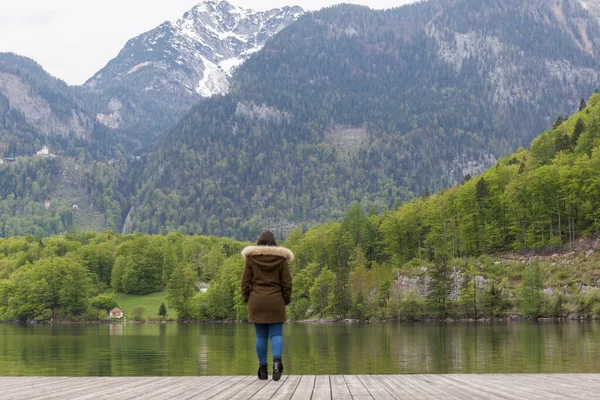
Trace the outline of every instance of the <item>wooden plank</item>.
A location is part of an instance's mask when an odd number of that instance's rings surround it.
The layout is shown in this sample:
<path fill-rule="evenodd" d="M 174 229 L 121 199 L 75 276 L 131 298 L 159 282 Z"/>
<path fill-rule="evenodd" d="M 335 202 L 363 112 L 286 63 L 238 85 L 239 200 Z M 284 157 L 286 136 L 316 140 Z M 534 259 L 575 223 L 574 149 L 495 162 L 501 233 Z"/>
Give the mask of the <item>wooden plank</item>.
<path fill-rule="evenodd" d="M 219 377 L 217 376 L 209 376 L 191 377 L 182 377 L 186 380 L 183 383 L 179 384 L 174 387 L 170 386 L 171 390 L 168 394 L 169 398 L 174 398 L 184 392 L 194 390 L 200 387 L 209 383 Z M 149 395 L 146 399 L 150 400 L 158 398 L 161 399 L 165 397 L 162 394 L 162 389 Z"/>
<path fill-rule="evenodd" d="M 62 377 L 0 377 L 0 398 L 17 400 L 44 399 L 78 399 L 82 400 L 119 399 L 160 399 L 164 398 L 221 400 L 230 398 L 247 399 L 359 399 L 459 399 L 467 398 L 486 399 L 574 399 L 598 397 L 600 390 L 600 374 L 510 374 L 462 375 L 458 374 L 428 375 L 392 375 L 284 376 L 280 382 L 258 380 L 253 376 L 169 377 L 88 377 L 84 378 Z"/>
<path fill-rule="evenodd" d="M 574 396 L 570 393 L 561 391 L 560 389 L 554 385 L 548 386 L 536 383 L 532 384 L 525 381 L 517 375 L 512 376 L 512 378 L 508 379 L 499 375 L 493 374 L 484 376 L 478 375 L 474 375 L 470 378 L 474 380 L 483 380 L 488 385 L 495 385 L 495 387 L 500 388 L 515 396 L 527 396 L 530 398 L 549 398 L 562 399 L 566 398 L 577 399 L 580 397 Z"/>
<path fill-rule="evenodd" d="M 566 396 L 557 395 L 556 390 L 550 391 L 537 389 L 518 379 L 518 378 L 508 381 L 500 379 L 494 375 L 490 374 L 485 376 L 477 375 L 472 375 L 468 378 L 473 381 L 478 381 L 484 384 L 485 386 L 494 387 L 498 390 L 506 393 L 514 398 L 519 397 L 526 397 L 530 399 L 549 398 L 564 399 Z M 565 398 L 572 398 L 568 396 Z"/>
<path fill-rule="evenodd" d="M 51 388 L 57 384 L 57 380 L 63 380 L 66 378 L 58 378 L 52 377 L 51 379 L 35 378 L 26 378 L 26 381 L 21 385 L 14 386 L 10 389 L 4 390 L 2 392 L 3 396 L 7 397 L 11 395 L 16 396 L 22 395 L 27 392 L 32 394 L 29 396 L 35 396 L 36 393 L 41 392 L 46 388 Z"/>
<path fill-rule="evenodd" d="M 104 388 L 96 388 L 76 396 L 77 400 L 102 399 L 111 398 L 133 388 L 138 388 L 145 385 L 149 385 L 155 383 L 160 383 L 164 381 L 165 377 L 120 377 L 116 378 L 109 378 L 111 379 L 110 383 Z"/>
<path fill-rule="evenodd" d="M 269 380 L 261 380 L 257 379 L 243 390 L 232 396 L 230 399 L 235 400 L 245 400 L 249 399 L 253 396 L 269 382 Z"/>
<path fill-rule="evenodd" d="M 464 394 L 456 396 L 453 392 L 453 390 L 449 390 L 446 385 L 438 383 L 434 375 L 424 375 L 418 374 L 416 375 L 411 375 L 410 377 L 417 382 L 418 385 L 424 390 L 441 399 L 453 399 L 458 400 L 464 397 Z"/>
<path fill-rule="evenodd" d="M 295 376 L 289 376 L 285 384 L 281 386 L 279 390 L 273 395 L 272 400 L 287 400 L 291 399 L 298 386 L 300 382 L 302 377 L 297 375 Z M 310 398 L 310 395 L 307 397 Z"/>
<path fill-rule="evenodd" d="M 533 395 L 522 390 L 516 390 L 510 387 L 506 387 L 506 385 L 499 385 L 492 380 L 490 380 L 488 375 L 484 376 L 476 375 L 449 375 L 449 377 L 463 385 L 476 386 L 480 388 L 481 390 L 486 391 L 495 395 L 506 399 L 525 398 L 535 398 L 536 394 Z"/>
<path fill-rule="evenodd" d="M 223 391 L 210 398 L 210 400 L 224 400 L 228 399 L 234 395 L 245 390 L 246 388 L 257 380 L 257 376 L 245 376 L 242 380 L 238 381 L 235 385 L 228 387 Z"/>
<path fill-rule="evenodd" d="M 413 396 L 418 399 L 431 399 L 432 397 L 425 391 L 418 387 L 414 382 L 410 381 L 401 380 L 398 375 L 386 375 L 387 378 L 398 387 L 403 389 L 408 392 Z"/>
<path fill-rule="evenodd" d="M 110 378 L 87 378 L 83 379 L 79 378 L 67 378 L 62 380 L 57 380 L 55 386 L 46 391 L 38 393 L 38 396 L 27 397 L 31 400 L 46 399 L 57 399 L 72 398 L 85 393 L 92 389 L 107 383 L 110 382 Z"/>
<path fill-rule="evenodd" d="M 373 398 L 369 392 L 358 377 L 359 376 L 353 375 L 343 375 L 344 380 L 352 398 L 361 400 L 363 399 L 367 400 Z"/>
<path fill-rule="evenodd" d="M 69 391 L 82 386 L 86 387 L 87 386 L 93 385 L 94 380 L 99 378 L 87 378 L 80 380 L 77 378 L 69 378 L 61 377 L 44 383 L 40 385 L 31 385 L 27 387 L 24 387 L 16 391 L 14 389 L 9 393 L 3 393 L 6 397 L 10 397 L 15 400 L 24 399 L 30 400 L 40 398 L 56 397 L 56 393 L 59 392 Z"/>
<path fill-rule="evenodd" d="M 209 399 L 213 397 L 226 390 L 232 386 L 236 384 L 245 378 L 244 376 L 231 376 L 227 381 L 222 382 L 207 389 L 201 389 L 201 391 L 198 391 L 197 394 L 189 399 Z"/>
<path fill-rule="evenodd" d="M 320 375 L 315 377 L 314 386 L 312 393 L 312 399 L 319 399 L 317 400 L 326 399 L 332 399 L 332 391 L 331 386 L 330 377 L 326 375 Z"/>
<path fill-rule="evenodd" d="M 563 394 L 569 397 L 574 397 L 581 398 L 589 394 L 590 389 L 587 388 L 585 384 L 585 379 L 580 379 L 580 381 L 572 381 L 565 375 L 528 374 L 526 375 L 504 374 L 499 374 L 494 376 L 514 382 L 523 382 L 533 388 L 543 391 L 547 390 L 552 387 L 552 391 L 558 394 Z M 595 393 L 599 388 L 592 388 Z"/>
<path fill-rule="evenodd" d="M 315 375 L 306 375 L 301 377 L 301 379 L 296 389 L 292 395 L 291 400 L 303 400 L 310 399 L 313 393 L 314 388 L 316 379 Z"/>
<path fill-rule="evenodd" d="M 471 375 L 452 374 L 450 375 L 445 375 L 448 379 L 456 383 L 456 385 L 460 388 L 467 386 L 467 387 L 474 388 L 486 394 L 486 397 L 482 398 L 490 398 L 488 394 L 491 394 L 502 399 L 512 399 L 513 397 L 503 390 L 499 390 L 495 387 L 490 386 L 485 383 L 481 383 L 474 379 L 473 380 Z"/>
<path fill-rule="evenodd" d="M 372 375 L 373 379 L 383 387 L 396 399 L 418 399 L 414 394 L 409 392 L 405 389 L 400 387 L 390 380 L 387 375 Z"/>
<path fill-rule="evenodd" d="M 343 376 L 337 375 L 329 376 L 331 385 L 331 393 L 332 399 L 352 399 L 349 389 Z"/>
<path fill-rule="evenodd" d="M 162 387 L 166 385 L 170 385 L 171 382 L 177 379 L 177 377 L 170 378 L 163 378 L 151 383 L 139 385 L 130 388 L 125 391 L 119 392 L 118 396 L 120 400 L 136 399 L 143 398 L 149 393 L 153 393 L 154 390 Z"/>
<path fill-rule="evenodd" d="M 460 383 L 453 380 L 449 379 L 447 375 L 436 375 L 436 379 L 440 384 L 444 384 L 446 389 L 444 389 L 454 393 L 458 396 L 463 396 L 467 394 L 472 398 L 476 399 L 480 398 L 484 398 L 494 400 L 500 400 L 504 398 L 495 395 L 487 391 L 483 391 L 474 385 L 464 385 Z"/>
<path fill-rule="evenodd" d="M 201 384 L 196 386 L 188 387 L 183 391 L 172 397 L 172 398 L 186 400 L 200 395 L 204 392 L 209 390 L 216 386 L 221 385 L 233 376 L 216 376 L 209 381 L 201 383 Z"/>
<path fill-rule="evenodd" d="M 357 377 L 361 382 L 367 390 L 372 397 L 376 400 L 392 400 L 396 398 L 392 395 L 371 376 L 369 375 L 357 375 Z"/>
<path fill-rule="evenodd" d="M 3 390 L 3 392 L 9 390 L 22 388 L 23 386 L 32 385 L 36 385 L 41 384 L 45 382 L 51 382 L 55 380 L 55 377 L 0 377 L 0 386 Z"/>
<path fill-rule="evenodd" d="M 267 400 L 271 399 L 274 394 L 275 394 L 282 385 L 284 385 L 287 380 L 288 376 L 283 376 L 280 381 L 276 381 L 272 380 L 254 395 L 251 399 L 256 400 Z"/>

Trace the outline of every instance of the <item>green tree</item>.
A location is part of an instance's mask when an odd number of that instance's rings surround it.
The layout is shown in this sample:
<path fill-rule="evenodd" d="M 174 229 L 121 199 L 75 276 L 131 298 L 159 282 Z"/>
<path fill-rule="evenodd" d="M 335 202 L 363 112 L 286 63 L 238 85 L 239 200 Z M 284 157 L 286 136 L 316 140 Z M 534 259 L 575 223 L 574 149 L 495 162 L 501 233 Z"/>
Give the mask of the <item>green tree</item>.
<path fill-rule="evenodd" d="M 176 312 L 180 320 L 187 320 L 193 317 L 191 300 L 196 292 L 198 291 L 197 280 L 197 276 L 191 268 L 180 265 L 176 265 L 171 275 L 171 278 L 168 285 L 168 296 L 169 302 Z"/>
<path fill-rule="evenodd" d="M 467 318 L 477 318 L 478 316 L 477 304 L 478 300 L 477 296 L 478 292 L 476 270 L 474 266 L 471 266 L 466 272 L 464 276 L 465 280 L 462 289 L 461 287 L 458 303 L 464 311 L 464 316 Z"/>
<path fill-rule="evenodd" d="M 483 293 L 482 304 L 485 315 L 492 318 L 497 317 L 501 317 L 507 306 L 507 302 L 504 298 L 502 291 L 493 281 L 489 288 Z"/>
<path fill-rule="evenodd" d="M 416 292 L 412 291 L 406 291 L 402 297 L 400 309 L 400 315 L 403 320 L 410 321 L 416 321 L 422 318 L 424 311 L 425 306 L 424 301 Z"/>
<path fill-rule="evenodd" d="M 92 308 L 99 310 L 103 310 L 107 312 L 107 313 L 114 308 L 119 306 L 118 300 L 116 295 L 112 293 L 110 294 L 106 293 L 102 293 L 97 296 L 90 299 L 89 303 Z"/>
<path fill-rule="evenodd" d="M 339 318 L 346 319 L 351 306 L 351 300 L 349 284 L 349 271 L 347 267 L 341 267 L 337 271 L 333 288 L 331 310 L 332 314 Z"/>
<path fill-rule="evenodd" d="M 293 299 L 287 309 L 288 310 L 289 318 L 295 320 L 304 320 L 307 316 L 307 312 L 310 307 L 310 290 L 314 283 L 318 272 L 318 267 L 316 263 L 310 263 L 295 275 L 293 281 Z"/>
<path fill-rule="evenodd" d="M 480 247 L 483 252 L 485 252 L 485 242 L 486 238 L 485 236 L 486 214 L 486 200 L 490 195 L 490 191 L 489 186 L 486 180 L 482 176 L 478 181 L 476 185 L 476 197 L 479 204 L 480 210 L 481 232 Z"/>
<path fill-rule="evenodd" d="M 158 315 L 163 318 L 165 318 L 167 315 L 167 309 L 164 303 L 161 303 L 161 304 L 158 311 Z"/>
<path fill-rule="evenodd" d="M 583 132 L 585 131 L 585 124 L 582 119 L 583 118 L 578 118 L 575 124 L 575 126 L 573 132 L 571 136 L 571 148 L 576 148 L 580 137 Z"/>
<path fill-rule="evenodd" d="M 536 318 L 540 315 L 542 304 L 542 297 L 541 292 L 543 288 L 543 283 L 540 268 L 538 262 L 533 262 L 527 267 L 523 276 L 521 291 L 521 296 L 520 309 L 524 316 L 531 319 Z"/>
<path fill-rule="evenodd" d="M 335 275 L 331 270 L 323 269 L 315 281 L 310 290 L 310 296 L 311 302 L 314 312 L 318 314 L 319 318 L 322 318 L 324 313 L 327 312 L 330 306 L 333 288 L 336 279 Z"/>
<path fill-rule="evenodd" d="M 444 318 L 446 316 L 447 308 L 447 299 L 450 293 L 452 283 L 451 274 L 451 270 L 446 261 L 441 261 L 433 264 L 428 270 L 429 279 L 428 292 L 428 302 L 435 311 L 440 319 Z"/>

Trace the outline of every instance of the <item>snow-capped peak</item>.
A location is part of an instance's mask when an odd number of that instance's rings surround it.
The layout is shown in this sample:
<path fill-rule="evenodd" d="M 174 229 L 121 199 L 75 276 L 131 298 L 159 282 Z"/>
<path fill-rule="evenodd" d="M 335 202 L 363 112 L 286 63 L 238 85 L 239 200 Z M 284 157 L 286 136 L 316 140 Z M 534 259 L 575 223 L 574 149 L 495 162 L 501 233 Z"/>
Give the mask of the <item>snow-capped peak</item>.
<path fill-rule="evenodd" d="M 87 82 L 87 86 L 96 88 L 104 84 L 109 84 L 109 80 L 120 80 L 141 74 L 151 78 L 143 90 L 148 91 L 167 89 L 172 92 L 174 83 L 179 82 L 185 90 L 194 92 L 204 97 L 226 93 L 229 89 L 229 80 L 232 70 L 241 64 L 252 54 L 260 50 L 268 39 L 303 15 L 304 11 L 299 7 L 287 7 L 265 11 L 256 11 L 233 5 L 224 0 L 205 0 L 188 11 L 178 20 L 164 23 L 156 28 L 129 41 L 123 51 L 102 70 Z"/>
<path fill-rule="evenodd" d="M 289 7 L 260 12 L 233 5 L 223 0 L 207 0 L 200 3 L 184 14 L 182 18 L 172 23 L 175 28 L 175 37 L 180 38 L 176 47 L 188 47 L 195 48 L 192 55 L 195 59 L 201 60 L 203 67 L 202 75 L 196 88 L 196 92 L 205 97 L 215 94 L 223 94 L 227 92 L 229 87 L 229 79 L 232 69 L 238 66 L 253 53 L 261 49 L 267 39 L 301 16 L 304 12 L 298 7 Z"/>

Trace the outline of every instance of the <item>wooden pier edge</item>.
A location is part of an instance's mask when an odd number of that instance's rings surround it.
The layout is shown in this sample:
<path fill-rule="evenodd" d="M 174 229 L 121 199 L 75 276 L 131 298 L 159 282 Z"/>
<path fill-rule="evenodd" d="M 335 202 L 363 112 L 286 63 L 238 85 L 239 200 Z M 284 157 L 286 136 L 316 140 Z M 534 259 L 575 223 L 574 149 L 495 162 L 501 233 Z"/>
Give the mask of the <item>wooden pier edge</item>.
<path fill-rule="evenodd" d="M 600 374 L 567 374 L 455 374 L 379 375 L 326 375 L 284 376 L 277 382 L 272 380 L 260 381 L 254 376 L 155 377 L 0 377 L 0 399 L 91 399 L 95 400 L 106 399 L 259 399 L 289 400 L 334 399 L 474 399 L 600 399 Z"/>

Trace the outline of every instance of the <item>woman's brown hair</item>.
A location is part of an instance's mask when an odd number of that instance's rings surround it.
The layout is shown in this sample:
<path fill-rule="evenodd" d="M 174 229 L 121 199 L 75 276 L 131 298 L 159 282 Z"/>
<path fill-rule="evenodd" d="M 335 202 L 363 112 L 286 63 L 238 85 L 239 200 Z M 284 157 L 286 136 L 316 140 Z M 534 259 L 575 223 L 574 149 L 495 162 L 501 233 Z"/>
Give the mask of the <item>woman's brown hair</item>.
<path fill-rule="evenodd" d="M 257 245 L 262 246 L 277 246 L 276 242 L 275 237 L 272 232 L 268 231 L 263 231 L 260 235 L 257 241 Z"/>

